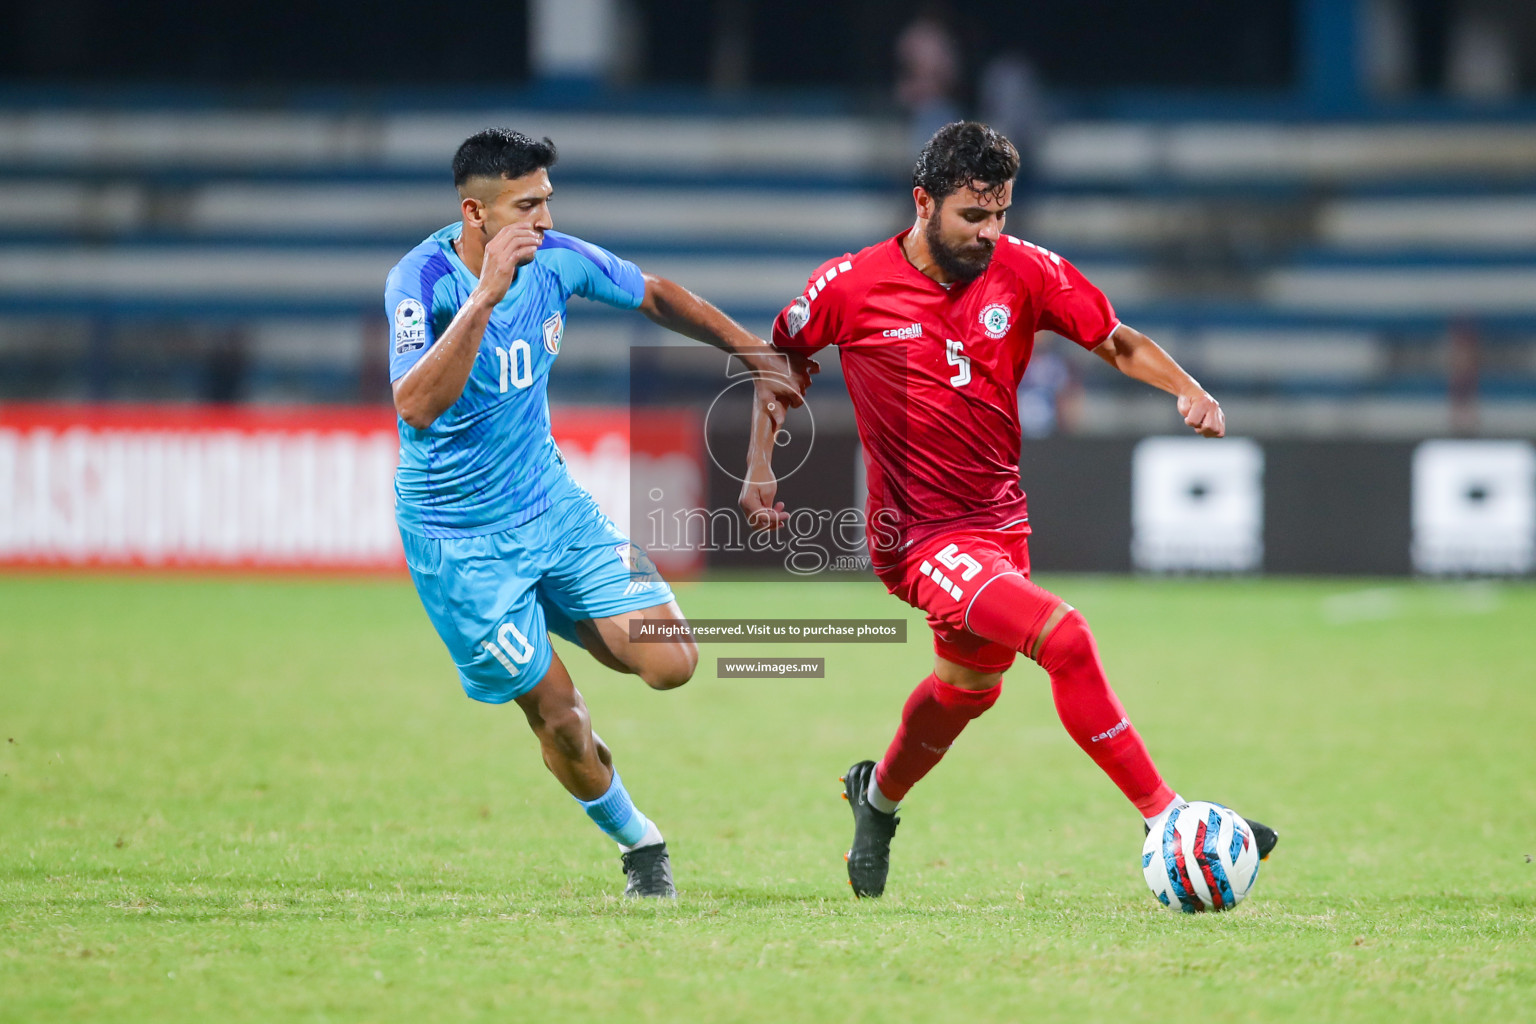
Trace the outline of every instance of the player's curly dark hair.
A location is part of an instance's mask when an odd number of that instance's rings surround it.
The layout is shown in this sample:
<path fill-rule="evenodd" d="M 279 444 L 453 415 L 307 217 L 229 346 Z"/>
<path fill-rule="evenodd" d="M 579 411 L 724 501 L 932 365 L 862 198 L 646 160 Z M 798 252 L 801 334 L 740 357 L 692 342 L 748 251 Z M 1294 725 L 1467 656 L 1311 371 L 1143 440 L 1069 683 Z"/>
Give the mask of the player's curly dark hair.
<path fill-rule="evenodd" d="M 998 190 L 1017 176 L 1020 165 L 1019 153 L 1006 137 L 986 124 L 972 121 L 959 121 L 944 125 L 926 142 L 913 171 L 913 184 L 922 188 L 940 202 L 963 186 L 981 194 Z M 974 183 L 981 183 L 984 188 L 976 189 Z"/>
<path fill-rule="evenodd" d="M 558 156 L 554 143 L 546 137 L 541 142 L 514 130 L 502 127 L 488 127 L 467 138 L 457 150 L 452 163 L 455 186 L 461 186 L 472 177 L 494 177 L 518 178 L 540 168 L 548 168 L 556 163 Z"/>

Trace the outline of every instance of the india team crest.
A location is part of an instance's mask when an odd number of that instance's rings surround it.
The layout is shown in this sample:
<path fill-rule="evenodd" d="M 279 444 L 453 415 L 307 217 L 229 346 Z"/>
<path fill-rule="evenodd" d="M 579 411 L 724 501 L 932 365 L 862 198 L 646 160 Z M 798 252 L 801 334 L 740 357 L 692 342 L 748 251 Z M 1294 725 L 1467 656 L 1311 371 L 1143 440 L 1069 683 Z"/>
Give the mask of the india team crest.
<path fill-rule="evenodd" d="M 543 322 L 542 327 L 543 345 L 551 355 L 558 355 L 563 335 L 563 318 L 559 312 L 555 312 Z"/>
<path fill-rule="evenodd" d="M 994 303 L 986 307 L 981 311 L 979 320 L 987 336 L 996 339 L 1004 337 L 1009 331 L 1011 324 L 1011 314 L 1008 306 L 1000 303 Z"/>

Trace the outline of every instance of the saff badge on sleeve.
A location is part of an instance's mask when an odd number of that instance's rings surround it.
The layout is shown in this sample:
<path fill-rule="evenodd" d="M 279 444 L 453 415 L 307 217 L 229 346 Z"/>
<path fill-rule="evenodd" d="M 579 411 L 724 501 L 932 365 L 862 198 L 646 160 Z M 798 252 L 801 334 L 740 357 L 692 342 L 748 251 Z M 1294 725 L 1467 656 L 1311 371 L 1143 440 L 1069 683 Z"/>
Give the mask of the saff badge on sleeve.
<path fill-rule="evenodd" d="M 397 355 L 424 348 L 426 344 L 426 314 L 423 304 L 415 299 L 407 298 L 398 303 L 394 311 L 393 322 L 394 349 Z"/>

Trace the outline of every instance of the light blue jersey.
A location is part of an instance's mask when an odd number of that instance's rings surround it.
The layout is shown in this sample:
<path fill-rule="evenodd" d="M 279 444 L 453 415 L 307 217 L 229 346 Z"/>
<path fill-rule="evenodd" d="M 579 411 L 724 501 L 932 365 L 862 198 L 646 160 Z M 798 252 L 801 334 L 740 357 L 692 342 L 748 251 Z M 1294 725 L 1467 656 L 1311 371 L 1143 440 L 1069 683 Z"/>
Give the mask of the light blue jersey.
<path fill-rule="evenodd" d="M 551 436 L 546 383 L 563 337 L 567 299 L 574 294 L 630 310 L 643 302 L 645 287 L 640 268 L 580 239 L 550 229 L 532 263 L 519 268 L 507 295 L 494 309 L 462 396 L 429 427 L 419 430 L 400 420 L 400 461 L 396 476 L 396 513 L 401 530 L 436 538 L 481 536 L 524 524 L 549 508 L 552 489 L 566 475 Z M 408 372 L 449 325 L 478 282 L 452 248 L 463 226 L 455 223 L 429 236 L 394 267 L 386 282 L 386 312 L 391 325 L 390 379 L 395 382 Z"/>
<path fill-rule="evenodd" d="M 631 310 L 642 304 L 645 286 L 639 267 L 571 236 L 548 230 L 533 262 L 520 268 L 505 298 L 494 309 L 462 396 L 429 427 L 421 431 L 401 421 L 396 509 L 407 564 L 425 610 L 455 661 L 463 690 L 476 700 L 497 704 L 517 698 L 541 682 L 552 661 L 550 630 L 580 645 L 575 623 L 668 603 L 674 595 L 643 551 L 632 545 L 567 471 L 551 438 L 546 381 L 561 344 L 567 299 L 575 294 Z M 432 235 L 394 267 L 386 284 L 386 309 L 392 328 L 391 380 L 398 380 L 431 348 L 478 283 L 452 249 L 462 225 L 455 224 Z"/>

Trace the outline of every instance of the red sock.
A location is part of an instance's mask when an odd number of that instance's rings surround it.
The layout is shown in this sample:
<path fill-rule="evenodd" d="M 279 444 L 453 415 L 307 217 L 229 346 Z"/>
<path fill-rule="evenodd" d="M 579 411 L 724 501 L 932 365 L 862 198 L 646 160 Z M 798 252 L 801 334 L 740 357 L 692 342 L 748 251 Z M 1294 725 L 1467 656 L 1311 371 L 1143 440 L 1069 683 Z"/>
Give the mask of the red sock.
<path fill-rule="evenodd" d="M 1049 672 L 1055 706 L 1066 731 L 1147 818 L 1163 810 L 1173 798 L 1173 792 L 1163 781 L 1144 744 L 1107 680 L 1092 634 L 1083 616 L 1073 609 L 1054 627 L 1038 654 L 1038 663 Z M 1041 629 L 1060 599 L 1020 576 L 1003 576 L 981 592 L 968 611 L 967 625 L 973 632 L 1026 654 L 1032 649 Z"/>
<path fill-rule="evenodd" d="M 904 707 L 901 723 L 875 773 L 876 785 L 889 800 L 898 801 L 938 763 L 969 721 L 979 716 L 995 703 L 1001 691 L 1001 683 L 987 690 L 971 691 L 947 684 L 930 674 L 913 690 Z"/>
<path fill-rule="evenodd" d="M 1158 813 L 1173 799 L 1173 791 L 1164 783 L 1144 743 L 1109 684 L 1092 635 L 1083 616 L 1074 610 L 1058 623 L 1039 651 L 1039 663 L 1050 673 L 1054 702 L 1060 719 L 1073 739 L 1102 769 L 1146 818 Z"/>

